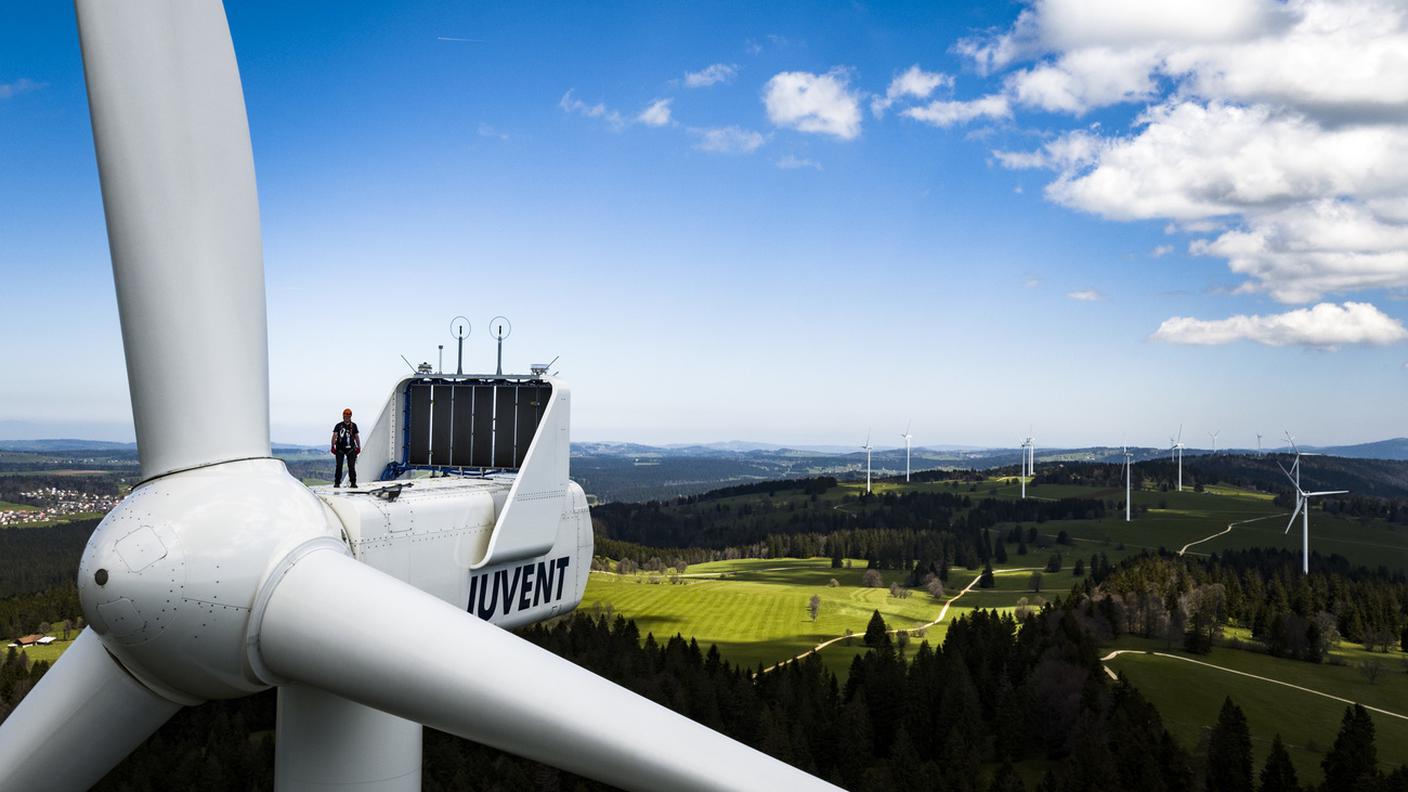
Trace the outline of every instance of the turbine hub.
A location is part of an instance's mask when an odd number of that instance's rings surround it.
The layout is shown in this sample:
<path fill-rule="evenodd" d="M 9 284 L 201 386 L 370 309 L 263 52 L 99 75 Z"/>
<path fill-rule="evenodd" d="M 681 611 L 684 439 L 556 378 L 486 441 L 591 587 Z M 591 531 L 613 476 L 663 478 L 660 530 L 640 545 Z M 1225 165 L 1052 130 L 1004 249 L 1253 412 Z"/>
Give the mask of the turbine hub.
<path fill-rule="evenodd" d="M 141 484 L 104 518 L 90 539 L 80 563 L 78 589 L 85 618 L 115 657 L 146 685 L 176 700 L 200 700 L 243 696 L 268 687 L 247 661 L 251 614 L 265 579 L 296 546 L 319 539 L 341 542 L 341 524 L 312 493 L 290 475 L 280 460 L 261 459 L 225 463 L 176 473 Z"/>

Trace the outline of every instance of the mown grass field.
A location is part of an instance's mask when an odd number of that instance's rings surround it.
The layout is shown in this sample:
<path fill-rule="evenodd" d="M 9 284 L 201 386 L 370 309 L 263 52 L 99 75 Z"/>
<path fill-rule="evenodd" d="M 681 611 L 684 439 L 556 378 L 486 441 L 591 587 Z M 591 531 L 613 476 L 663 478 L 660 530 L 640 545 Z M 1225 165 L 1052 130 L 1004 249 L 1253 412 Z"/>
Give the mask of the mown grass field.
<path fill-rule="evenodd" d="M 1317 782 L 1322 778 L 1320 763 L 1332 745 L 1346 707 L 1344 703 L 1278 685 L 1160 656 L 1130 653 L 1109 660 L 1106 666 L 1125 675 L 1158 709 L 1166 726 L 1189 751 L 1197 748 L 1206 730 L 1215 722 L 1224 697 L 1231 696 L 1246 713 L 1252 737 L 1255 764 L 1259 771 L 1278 732 L 1285 742 L 1302 783 Z M 1408 716 L 1408 674 L 1402 666 L 1387 668 L 1377 683 L 1371 683 L 1352 665 L 1315 664 L 1272 657 L 1248 651 L 1218 647 L 1208 655 L 1195 656 L 1165 648 L 1163 642 L 1125 637 L 1114 643 L 1111 648 L 1166 651 L 1216 665 L 1276 679 Z M 1408 761 L 1408 720 L 1371 712 L 1375 726 L 1380 765 L 1386 772 Z M 1402 654 L 1377 656 L 1395 664 Z"/>
<path fill-rule="evenodd" d="M 840 642 L 821 652 L 827 666 L 844 675 L 852 657 L 865 649 L 859 639 L 874 611 L 879 610 L 891 629 L 913 629 L 935 620 L 943 606 L 977 576 L 976 570 L 952 569 L 942 601 L 916 590 L 906 599 L 891 598 L 888 586 L 893 581 L 903 581 L 904 572 L 884 571 L 884 587 L 868 588 L 861 585 L 866 562 L 853 560 L 851 569 L 832 569 L 829 559 L 752 559 L 691 565 L 679 584 L 647 582 L 650 576 L 592 572 L 581 609 L 610 609 L 635 620 L 643 633 L 651 632 L 660 640 L 678 632 L 698 640 L 703 647 L 716 643 L 725 657 L 735 664 L 768 666 L 797 655 L 826 640 L 852 631 L 857 637 L 849 647 Z M 952 607 L 944 623 L 927 629 L 922 639 L 940 644 L 947 622 L 974 607 L 1014 608 L 1019 598 L 1036 596 L 1027 586 L 1030 573 L 1003 574 L 999 571 L 994 589 L 973 589 Z M 1043 590 L 1065 592 L 1074 578 L 1068 572 L 1044 574 Z M 807 603 L 814 594 L 822 599 L 817 621 L 811 621 Z M 829 581 L 834 578 L 840 585 L 831 588 Z"/>

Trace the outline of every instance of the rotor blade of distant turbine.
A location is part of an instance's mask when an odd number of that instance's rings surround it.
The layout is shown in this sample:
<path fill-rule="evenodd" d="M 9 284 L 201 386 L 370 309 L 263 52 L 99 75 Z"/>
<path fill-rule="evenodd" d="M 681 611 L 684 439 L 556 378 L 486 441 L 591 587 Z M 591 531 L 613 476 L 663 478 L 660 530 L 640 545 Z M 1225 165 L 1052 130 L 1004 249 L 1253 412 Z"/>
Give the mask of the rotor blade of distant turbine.
<path fill-rule="evenodd" d="M 258 207 L 251 147 L 240 80 L 223 6 L 216 0 L 135 0 L 116 4 L 105 0 L 77 0 L 77 15 L 141 468 L 143 478 L 223 461 L 270 456 L 266 309 Z"/>
<path fill-rule="evenodd" d="M 83 789 L 90 788 L 182 707 L 143 686 L 109 655 L 96 634 L 86 628 L 0 726 L 0 789 Z"/>
<path fill-rule="evenodd" d="M 1344 494 L 1348 494 L 1348 491 L 1319 491 L 1317 492 L 1311 492 L 1305 493 L 1306 497 L 1324 496 L 1329 495 Z"/>
<path fill-rule="evenodd" d="M 1305 498 L 1297 497 L 1296 506 L 1288 522 L 1286 529 L 1283 534 L 1288 534 L 1296 519 L 1305 503 Z"/>
<path fill-rule="evenodd" d="M 289 570 L 270 595 L 257 642 L 262 659 L 275 674 L 446 732 L 630 790 L 835 790 L 833 786 L 669 710 L 426 593 L 337 552 L 313 552 Z M 413 663 L 384 648 L 386 635 L 434 635 L 435 641 L 420 644 Z"/>

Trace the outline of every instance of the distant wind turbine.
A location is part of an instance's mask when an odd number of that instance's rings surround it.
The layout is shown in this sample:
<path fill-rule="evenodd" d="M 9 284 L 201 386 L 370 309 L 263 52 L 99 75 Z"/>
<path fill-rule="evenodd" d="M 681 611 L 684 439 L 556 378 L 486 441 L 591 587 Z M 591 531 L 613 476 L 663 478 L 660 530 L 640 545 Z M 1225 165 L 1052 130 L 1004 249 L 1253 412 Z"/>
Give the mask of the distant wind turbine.
<path fill-rule="evenodd" d="M 1032 465 L 1031 462 L 1032 458 L 1031 453 L 1033 446 L 1033 439 L 1030 435 L 1023 440 L 1020 446 L 1021 462 L 1021 473 L 1019 477 L 1021 484 L 1021 498 L 1026 499 L 1026 486 L 1027 478 L 1030 474 Z"/>
<path fill-rule="evenodd" d="M 911 445 L 912 435 L 910 431 L 912 424 L 912 420 L 907 423 L 906 431 L 900 436 L 905 440 L 906 446 L 906 474 L 905 481 L 910 483 L 911 469 L 910 461 L 911 457 Z"/>
<path fill-rule="evenodd" d="M 1296 455 L 1290 472 L 1278 463 L 1278 465 L 1295 487 L 1297 495 L 1296 507 L 1283 534 L 1288 534 L 1298 515 L 1302 519 L 1302 542 L 1303 574 L 1309 574 L 1309 529 L 1308 525 L 1309 499 L 1313 497 L 1342 494 L 1347 494 L 1348 491 L 1329 491 L 1305 492 L 1300 486 L 1300 469 L 1301 457 L 1307 455 L 1300 452 L 1289 432 L 1285 435 Z"/>
<path fill-rule="evenodd" d="M 1131 484 L 1132 462 L 1132 456 L 1126 445 L 1123 452 L 1124 460 L 1124 470 L 1126 481 L 1126 522 L 1131 522 L 1131 497 L 1132 491 Z"/>
<path fill-rule="evenodd" d="M 1170 438 L 1171 445 L 1170 450 L 1171 455 L 1170 457 L 1171 463 L 1176 459 L 1177 465 L 1177 491 L 1182 492 L 1182 472 L 1183 450 L 1185 446 L 1181 441 L 1182 424 L 1180 425 L 1177 436 Z"/>
<path fill-rule="evenodd" d="M 1263 435 L 1260 433 L 1256 433 L 1257 441 L 1258 456 L 1264 456 L 1262 441 Z"/>
<path fill-rule="evenodd" d="M 1217 439 L 1220 434 L 1220 429 L 1213 432 L 1209 432 L 1209 435 L 1212 441 L 1212 455 L 1215 455 L 1217 452 Z"/>
<path fill-rule="evenodd" d="M 866 490 L 867 495 L 871 493 L 871 452 L 873 447 L 871 444 L 871 432 L 868 430 L 866 443 L 861 447 L 866 451 L 867 457 L 867 467 Z"/>

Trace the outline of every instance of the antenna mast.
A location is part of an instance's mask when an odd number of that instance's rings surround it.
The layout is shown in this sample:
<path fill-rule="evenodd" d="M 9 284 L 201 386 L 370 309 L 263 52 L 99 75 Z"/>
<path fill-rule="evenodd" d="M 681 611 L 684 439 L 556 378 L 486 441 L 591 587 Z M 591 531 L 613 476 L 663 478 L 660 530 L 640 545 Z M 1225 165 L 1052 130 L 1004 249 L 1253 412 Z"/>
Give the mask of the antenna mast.
<path fill-rule="evenodd" d="M 451 323 L 452 335 L 457 341 L 458 348 L 457 357 L 457 376 L 463 376 L 463 345 L 464 339 L 471 333 L 471 325 L 468 319 L 461 315 L 454 318 Z"/>
<path fill-rule="evenodd" d="M 502 376 L 502 347 L 503 341 L 512 333 L 512 326 L 510 321 L 505 317 L 500 315 L 493 318 L 490 323 L 491 327 L 491 332 L 497 340 L 497 363 L 496 376 Z"/>

